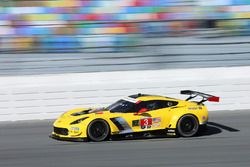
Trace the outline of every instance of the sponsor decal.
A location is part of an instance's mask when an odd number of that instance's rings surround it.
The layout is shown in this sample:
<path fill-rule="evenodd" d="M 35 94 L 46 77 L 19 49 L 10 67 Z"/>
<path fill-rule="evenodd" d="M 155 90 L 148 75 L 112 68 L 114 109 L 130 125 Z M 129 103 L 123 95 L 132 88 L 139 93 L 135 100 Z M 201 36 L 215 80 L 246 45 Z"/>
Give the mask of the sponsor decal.
<path fill-rule="evenodd" d="M 80 132 L 80 128 L 78 127 L 71 127 L 70 129 L 70 133 L 76 134 Z"/>
<path fill-rule="evenodd" d="M 140 120 L 140 125 L 141 129 L 150 129 L 152 126 L 152 118 L 144 118 Z"/>
<path fill-rule="evenodd" d="M 198 108 L 196 107 L 189 107 L 188 110 L 198 110 Z"/>
<path fill-rule="evenodd" d="M 174 129 L 167 129 L 167 135 L 172 136 L 176 136 L 176 130 Z"/>
<path fill-rule="evenodd" d="M 201 110 L 203 108 L 199 106 L 200 107 L 189 107 L 188 110 Z"/>
<path fill-rule="evenodd" d="M 174 133 L 170 132 L 172 133 L 167 133 L 168 136 L 176 136 L 176 133 Z"/>
<path fill-rule="evenodd" d="M 139 125 L 139 120 L 133 120 L 132 123 L 132 127 L 140 126 Z"/>
<path fill-rule="evenodd" d="M 144 118 L 140 119 L 140 125 L 141 129 L 146 129 L 157 128 L 161 126 L 161 118 L 159 117 L 155 118 L 151 118 L 152 117 L 148 118 Z M 135 121 L 133 125 L 136 123 Z"/>
<path fill-rule="evenodd" d="M 175 133 L 175 129 L 168 129 L 168 132 L 171 133 Z"/>
<path fill-rule="evenodd" d="M 160 127 L 161 123 L 161 118 L 159 117 L 157 118 L 153 118 L 153 121 L 152 126 L 155 128 Z"/>

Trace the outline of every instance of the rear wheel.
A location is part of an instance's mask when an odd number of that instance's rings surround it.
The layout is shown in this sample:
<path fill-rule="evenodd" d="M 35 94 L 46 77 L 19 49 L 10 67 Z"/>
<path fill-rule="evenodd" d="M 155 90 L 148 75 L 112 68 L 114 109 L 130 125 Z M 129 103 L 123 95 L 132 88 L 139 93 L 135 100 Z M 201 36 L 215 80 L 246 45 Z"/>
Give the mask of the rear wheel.
<path fill-rule="evenodd" d="M 96 142 L 102 141 L 106 139 L 109 135 L 110 131 L 108 123 L 104 120 L 100 119 L 95 119 L 97 120 L 93 120 L 89 125 L 87 131 L 89 139 Z"/>
<path fill-rule="evenodd" d="M 197 134 L 199 128 L 199 124 L 197 118 L 193 115 L 185 115 L 183 116 L 182 116 L 179 120 L 177 124 L 177 131 L 180 136 L 185 137 L 191 137 Z"/>

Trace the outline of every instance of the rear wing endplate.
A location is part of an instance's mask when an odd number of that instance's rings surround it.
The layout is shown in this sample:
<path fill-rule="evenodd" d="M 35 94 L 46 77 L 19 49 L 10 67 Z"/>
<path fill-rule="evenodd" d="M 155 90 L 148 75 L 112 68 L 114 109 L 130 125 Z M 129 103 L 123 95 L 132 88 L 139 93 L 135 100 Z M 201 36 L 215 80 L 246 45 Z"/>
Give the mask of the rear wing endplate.
<path fill-rule="evenodd" d="M 202 97 L 202 100 L 199 102 L 198 103 L 200 104 L 206 101 L 215 102 L 219 102 L 220 98 L 219 97 L 204 93 L 196 91 L 188 90 L 183 90 L 179 93 L 186 95 L 191 95 L 185 100 L 188 101 L 198 96 Z"/>

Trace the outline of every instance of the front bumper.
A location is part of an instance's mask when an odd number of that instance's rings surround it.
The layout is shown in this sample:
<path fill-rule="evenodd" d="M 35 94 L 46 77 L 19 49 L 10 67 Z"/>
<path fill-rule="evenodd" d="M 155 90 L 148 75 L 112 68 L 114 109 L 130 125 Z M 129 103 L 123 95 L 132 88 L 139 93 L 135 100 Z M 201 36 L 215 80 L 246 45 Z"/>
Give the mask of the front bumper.
<path fill-rule="evenodd" d="M 73 126 L 67 125 L 56 125 L 54 124 L 52 133 L 51 133 L 54 138 L 65 139 L 82 139 L 87 138 L 86 131 L 86 129 L 84 128 L 82 128 L 78 125 Z"/>
<path fill-rule="evenodd" d="M 61 136 L 54 133 L 52 133 L 49 137 L 53 139 L 59 140 L 62 141 L 68 141 L 81 142 L 88 141 L 87 137 L 85 138 L 78 137 L 78 138 L 65 137 L 61 137 Z"/>

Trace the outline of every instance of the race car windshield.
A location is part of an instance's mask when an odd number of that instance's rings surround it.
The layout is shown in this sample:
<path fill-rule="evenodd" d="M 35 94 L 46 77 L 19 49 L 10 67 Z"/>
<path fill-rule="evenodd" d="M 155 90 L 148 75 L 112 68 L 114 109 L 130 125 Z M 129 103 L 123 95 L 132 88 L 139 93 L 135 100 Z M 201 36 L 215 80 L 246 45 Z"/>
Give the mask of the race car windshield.
<path fill-rule="evenodd" d="M 136 104 L 125 100 L 120 100 L 116 102 L 107 107 L 106 110 L 109 110 L 111 112 L 119 112 L 124 113 L 133 111 L 133 108 L 134 110 Z"/>

